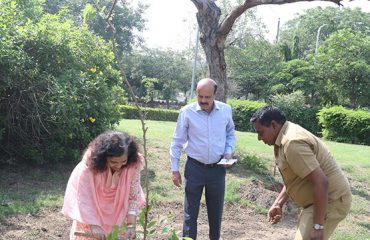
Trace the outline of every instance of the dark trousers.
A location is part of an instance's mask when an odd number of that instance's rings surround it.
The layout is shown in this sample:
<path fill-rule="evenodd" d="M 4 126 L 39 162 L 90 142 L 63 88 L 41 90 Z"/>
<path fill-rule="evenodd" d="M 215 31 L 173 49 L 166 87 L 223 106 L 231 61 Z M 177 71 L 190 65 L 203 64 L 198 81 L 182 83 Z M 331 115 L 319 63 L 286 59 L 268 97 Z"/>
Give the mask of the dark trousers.
<path fill-rule="evenodd" d="M 185 189 L 184 212 L 183 237 L 190 237 L 195 240 L 197 237 L 197 221 L 203 188 L 205 189 L 205 196 L 209 226 L 209 238 L 212 240 L 220 240 L 221 222 L 224 202 L 225 182 L 225 177 L 226 171 L 224 167 L 217 165 L 210 167 L 208 167 L 200 163 L 193 159 L 188 159 L 185 165 L 184 178 L 185 176 Z"/>

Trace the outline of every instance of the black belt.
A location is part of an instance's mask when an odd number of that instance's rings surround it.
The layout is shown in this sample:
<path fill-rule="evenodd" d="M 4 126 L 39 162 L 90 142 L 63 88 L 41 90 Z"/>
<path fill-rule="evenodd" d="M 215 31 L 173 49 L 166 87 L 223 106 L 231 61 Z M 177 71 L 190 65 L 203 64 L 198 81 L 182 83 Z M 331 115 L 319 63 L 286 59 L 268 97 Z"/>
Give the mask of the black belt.
<path fill-rule="evenodd" d="M 219 162 L 214 163 L 208 164 L 203 163 L 189 156 L 188 155 L 187 159 L 190 160 L 194 163 L 206 168 L 212 168 L 218 166 L 218 164 L 217 163 Z"/>

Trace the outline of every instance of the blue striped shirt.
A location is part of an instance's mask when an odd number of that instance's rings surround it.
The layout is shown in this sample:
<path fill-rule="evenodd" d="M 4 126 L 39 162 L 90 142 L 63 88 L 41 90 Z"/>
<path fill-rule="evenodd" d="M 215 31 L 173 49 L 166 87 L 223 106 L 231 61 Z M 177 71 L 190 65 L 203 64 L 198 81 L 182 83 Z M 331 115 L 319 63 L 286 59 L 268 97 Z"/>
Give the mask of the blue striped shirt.
<path fill-rule="evenodd" d="M 208 164 L 218 162 L 221 157 L 225 154 L 232 154 L 235 148 L 235 128 L 232 116 L 232 110 L 230 106 L 224 103 L 218 101 L 214 101 L 214 109 L 209 113 L 202 110 L 197 102 L 187 105 L 181 109 L 178 118 L 170 149 L 171 165 L 172 171 L 179 171 L 179 163 L 183 148 L 185 144 L 184 150 L 187 155 L 203 163 Z"/>

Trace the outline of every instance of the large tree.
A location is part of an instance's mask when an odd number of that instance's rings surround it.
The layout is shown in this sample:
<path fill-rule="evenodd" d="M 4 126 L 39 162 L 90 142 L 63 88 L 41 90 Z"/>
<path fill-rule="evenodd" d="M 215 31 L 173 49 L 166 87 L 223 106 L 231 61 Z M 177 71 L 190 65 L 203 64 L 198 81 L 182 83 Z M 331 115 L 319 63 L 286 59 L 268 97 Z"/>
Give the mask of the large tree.
<path fill-rule="evenodd" d="M 370 97 L 370 36 L 365 33 L 357 32 L 350 29 L 342 29 L 330 35 L 320 48 L 316 64 L 322 79 L 326 79 L 324 91 L 326 93 L 322 98 L 324 104 L 332 104 L 349 106 L 352 108 L 363 106 L 369 107 Z"/>
<path fill-rule="evenodd" d="M 106 21 L 98 14 L 96 14 L 95 8 L 99 9 L 101 14 L 105 16 L 111 10 L 112 4 L 112 0 L 101 0 L 97 1 L 85 0 L 46 0 L 44 4 L 43 4 L 45 12 L 54 14 L 63 9 L 67 8 L 70 15 L 69 17 L 72 18 L 77 26 L 81 26 L 84 21 L 88 25 L 90 30 L 107 41 L 111 40 L 111 33 L 108 28 Z M 114 13 L 111 17 L 112 22 L 117 26 L 116 31 L 116 36 L 117 46 L 120 52 L 130 52 L 136 45 L 140 45 L 143 41 L 138 33 L 144 30 L 145 24 L 145 19 L 143 18 L 143 14 L 147 7 L 140 3 L 136 6 L 129 1 L 125 0 L 120 0 L 115 6 Z"/>
<path fill-rule="evenodd" d="M 331 34 L 341 29 L 351 29 L 356 32 L 363 32 L 369 35 L 370 31 L 369 27 L 370 25 L 370 14 L 362 11 L 358 8 L 354 9 L 347 8 L 341 9 L 333 7 L 328 7 L 324 8 L 318 7 L 317 8 L 309 9 L 297 17 L 289 21 L 282 27 L 281 34 L 279 34 L 279 45 L 288 46 L 292 53 L 292 58 L 303 58 L 315 51 L 318 29 L 322 26 L 320 30 L 320 44 L 324 42 Z"/>
<path fill-rule="evenodd" d="M 281 58 L 277 46 L 268 42 L 267 40 L 250 38 L 251 39 L 245 39 L 244 44 L 240 47 L 236 47 L 232 46 L 227 48 L 225 52 L 227 61 L 229 65 L 227 70 L 230 89 L 230 96 L 239 98 L 248 97 L 257 100 L 265 98 L 266 100 L 266 86 L 271 78 L 271 73 L 275 71 L 281 62 Z M 233 85 L 235 85 L 235 89 L 233 90 Z"/>
<path fill-rule="evenodd" d="M 126 74 L 128 79 L 133 87 L 136 95 L 141 98 L 147 90 L 142 83 L 142 78 L 154 78 L 158 80 L 154 86 L 159 98 L 167 100 L 174 99 L 175 92 L 181 92 L 186 93 L 190 88 L 192 69 L 192 63 L 185 57 L 186 53 L 184 52 L 175 52 L 170 50 L 150 49 L 145 48 L 141 51 L 136 51 L 132 54 L 127 56 L 126 67 Z"/>
<path fill-rule="evenodd" d="M 219 87 L 216 98 L 222 101 L 226 101 L 227 93 L 227 86 L 226 65 L 224 52 L 226 39 L 232 28 L 235 22 L 245 11 L 258 5 L 275 4 L 283 4 L 303 1 L 301 0 L 245 0 L 238 5 L 227 14 L 225 18 L 221 19 L 221 9 L 216 5 L 215 0 L 192 0 L 198 11 L 196 15 L 201 35 L 200 36 L 200 41 L 206 56 L 209 70 L 209 77 L 213 79 L 218 83 Z M 339 4 L 341 0 L 325 0 L 327 1 Z"/>

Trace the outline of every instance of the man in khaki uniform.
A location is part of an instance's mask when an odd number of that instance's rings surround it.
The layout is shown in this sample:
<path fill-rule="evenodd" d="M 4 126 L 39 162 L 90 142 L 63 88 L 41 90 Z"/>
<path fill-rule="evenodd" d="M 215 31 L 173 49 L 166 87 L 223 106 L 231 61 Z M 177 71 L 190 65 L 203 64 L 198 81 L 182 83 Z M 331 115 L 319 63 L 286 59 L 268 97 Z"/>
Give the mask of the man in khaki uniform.
<path fill-rule="evenodd" d="M 289 197 L 302 208 L 295 237 L 295 240 L 305 239 L 313 239 L 317 240 L 328 239 L 340 221 L 344 219 L 349 212 L 351 203 L 351 196 L 350 187 L 347 179 L 337 164 L 334 158 L 321 140 L 305 129 L 298 125 L 286 120 L 285 114 L 276 107 L 266 106 L 257 110 L 250 120 L 254 127 L 258 135 L 258 140 L 262 140 L 266 144 L 274 146 L 274 153 L 276 162 L 284 181 L 284 187 L 269 210 L 268 215 L 269 221 L 275 224 L 282 218 L 282 207 Z"/>

